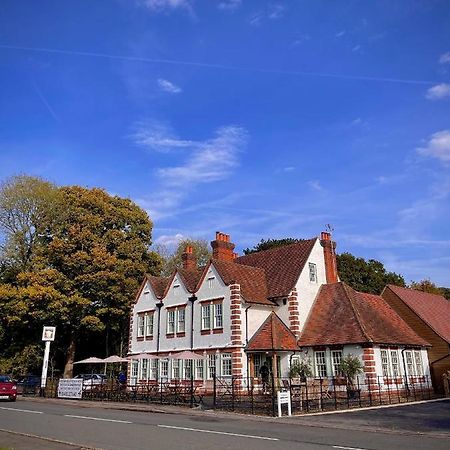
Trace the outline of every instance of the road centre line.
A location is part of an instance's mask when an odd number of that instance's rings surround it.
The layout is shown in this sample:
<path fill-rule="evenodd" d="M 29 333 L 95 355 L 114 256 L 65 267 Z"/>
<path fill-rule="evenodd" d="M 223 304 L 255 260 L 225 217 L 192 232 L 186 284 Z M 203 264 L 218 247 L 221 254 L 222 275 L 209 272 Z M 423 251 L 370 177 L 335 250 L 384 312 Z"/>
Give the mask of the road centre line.
<path fill-rule="evenodd" d="M 161 428 L 174 429 L 188 431 L 206 433 L 213 434 L 226 435 L 230 436 L 248 438 L 266 440 L 275 441 L 279 441 L 279 438 L 274 438 L 262 436 L 251 435 L 235 433 L 200 429 L 184 427 L 165 425 L 157 425 Z"/>
<path fill-rule="evenodd" d="M 111 422 L 118 423 L 131 424 L 134 422 L 129 421 L 119 420 L 102 418 L 92 417 L 87 416 L 71 415 L 64 415 L 64 417 L 68 417 L 72 418 L 83 419 L 99 421 Z"/>
<path fill-rule="evenodd" d="M 349 450 L 365 450 L 367 449 L 359 448 L 343 446 L 337 446 L 333 445 L 335 446 L 331 446 L 336 449 Z"/>
<path fill-rule="evenodd" d="M 22 409 L 6 407 L 0 407 L 0 409 L 13 411 L 22 412 L 38 414 L 42 414 L 44 413 L 40 411 L 30 410 Z"/>

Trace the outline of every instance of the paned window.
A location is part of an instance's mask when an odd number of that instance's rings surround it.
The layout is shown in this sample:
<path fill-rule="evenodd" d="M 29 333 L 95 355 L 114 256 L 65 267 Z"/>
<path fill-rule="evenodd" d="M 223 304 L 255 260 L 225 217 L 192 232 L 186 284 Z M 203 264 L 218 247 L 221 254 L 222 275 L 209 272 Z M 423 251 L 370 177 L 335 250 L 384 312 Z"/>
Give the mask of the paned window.
<path fill-rule="evenodd" d="M 141 375 L 141 379 L 146 380 L 148 379 L 148 359 L 143 359 L 142 362 L 142 368 Z"/>
<path fill-rule="evenodd" d="M 408 375 L 415 375 L 414 366 L 413 355 L 412 351 L 405 351 L 405 356 L 407 369 Z"/>
<path fill-rule="evenodd" d="M 214 282 L 215 278 L 213 277 L 209 277 L 207 281 L 208 281 L 208 288 L 211 289 L 213 288 L 214 284 Z"/>
<path fill-rule="evenodd" d="M 423 366 L 421 352 L 419 351 L 414 351 L 414 355 L 416 370 L 416 375 L 421 376 L 424 374 L 423 370 Z"/>
<path fill-rule="evenodd" d="M 175 331 L 175 310 L 173 309 L 167 311 L 167 334 L 173 334 Z"/>
<path fill-rule="evenodd" d="M 316 264 L 312 263 L 309 263 L 309 278 L 310 282 L 317 282 L 317 268 Z"/>
<path fill-rule="evenodd" d="M 131 370 L 131 376 L 132 378 L 136 378 L 138 377 L 138 373 L 139 365 L 138 361 L 134 360 L 136 361 L 132 361 Z"/>
<path fill-rule="evenodd" d="M 393 377 L 399 377 L 400 375 L 399 365 L 398 352 L 397 350 L 391 350 L 390 353 L 391 365 L 392 369 L 392 373 Z"/>
<path fill-rule="evenodd" d="M 146 327 L 145 325 L 146 332 L 146 336 L 149 337 L 153 335 L 153 312 L 149 313 L 146 313 L 145 318 Z"/>
<path fill-rule="evenodd" d="M 316 351 L 315 354 L 315 358 L 316 376 L 321 377 L 326 377 L 327 375 L 326 360 L 325 355 L 325 351 Z"/>
<path fill-rule="evenodd" d="M 185 360 L 184 363 L 184 378 L 189 379 L 191 379 L 192 375 L 192 360 Z"/>
<path fill-rule="evenodd" d="M 222 307 L 222 303 L 218 303 L 214 304 L 214 328 L 222 328 L 223 324 L 223 318 Z"/>
<path fill-rule="evenodd" d="M 164 359 L 160 361 L 161 367 L 161 377 L 164 378 L 168 378 L 169 374 L 169 363 L 168 359 Z"/>
<path fill-rule="evenodd" d="M 230 353 L 223 353 L 221 356 L 222 367 L 221 368 L 221 375 L 224 376 L 231 376 L 232 374 L 232 354 Z"/>
<path fill-rule="evenodd" d="M 142 337 L 144 336 L 145 326 L 145 318 L 143 314 L 138 314 L 138 320 L 137 333 L 137 337 Z"/>
<path fill-rule="evenodd" d="M 382 369 L 382 373 L 384 377 L 389 377 L 390 375 L 390 370 L 389 357 L 388 350 L 382 349 L 381 350 L 381 357 Z"/>
<path fill-rule="evenodd" d="M 216 371 L 216 354 L 209 354 L 208 357 L 207 363 L 208 363 L 207 369 L 208 369 L 207 375 L 208 379 L 212 379 L 215 375 Z"/>
<path fill-rule="evenodd" d="M 196 379 L 204 380 L 204 360 L 196 360 Z"/>
<path fill-rule="evenodd" d="M 254 377 L 259 377 L 259 372 L 262 365 L 262 358 L 261 354 L 254 354 L 253 358 L 254 364 Z"/>
<path fill-rule="evenodd" d="M 332 350 L 331 352 L 332 364 L 332 368 L 333 376 L 338 376 L 340 373 L 339 368 L 342 358 L 342 351 L 340 350 Z"/>
<path fill-rule="evenodd" d="M 172 378 L 178 379 L 180 378 L 181 370 L 180 371 L 181 367 L 180 361 L 181 362 L 179 359 L 173 359 L 172 362 Z"/>
<path fill-rule="evenodd" d="M 153 359 L 151 360 L 150 361 L 150 374 L 149 378 L 153 380 L 157 379 L 158 377 L 158 361 L 157 359 Z"/>
<path fill-rule="evenodd" d="M 185 308 L 183 307 L 184 308 L 179 308 L 177 311 L 177 319 L 178 317 L 177 324 L 177 332 L 180 333 L 184 333 L 185 331 Z"/>
<path fill-rule="evenodd" d="M 206 330 L 211 328 L 211 311 L 209 303 L 208 305 L 202 305 L 201 309 L 202 323 L 202 330 Z"/>

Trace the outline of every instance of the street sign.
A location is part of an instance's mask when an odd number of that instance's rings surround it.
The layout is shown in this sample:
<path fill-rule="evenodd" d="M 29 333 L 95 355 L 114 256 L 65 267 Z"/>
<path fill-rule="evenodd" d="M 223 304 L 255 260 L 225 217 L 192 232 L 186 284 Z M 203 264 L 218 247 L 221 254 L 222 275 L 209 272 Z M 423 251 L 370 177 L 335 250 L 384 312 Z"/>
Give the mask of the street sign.
<path fill-rule="evenodd" d="M 58 390 L 57 394 L 58 398 L 63 398 L 82 399 L 83 379 L 60 379 L 58 385 Z"/>
<path fill-rule="evenodd" d="M 42 341 L 47 341 L 51 342 L 54 341 L 55 337 L 55 333 L 56 327 L 50 326 L 44 326 L 43 331 L 42 337 Z"/>
<path fill-rule="evenodd" d="M 290 391 L 278 391 L 280 392 L 277 392 L 278 414 L 278 418 L 282 416 L 282 406 L 283 404 L 287 404 L 288 410 L 288 416 L 292 416 L 291 405 L 291 400 Z"/>
<path fill-rule="evenodd" d="M 41 381 L 41 394 L 42 396 L 43 390 L 46 386 L 47 372 L 48 368 L 48 364 L 50 349 L 50 343 L 55 340 L 55 335 L 56 327 L 52 326 L 44 326 L 42 335 L 42 339 L 45 343 L 45 348 L 43 364 L 42 368 Z"/>

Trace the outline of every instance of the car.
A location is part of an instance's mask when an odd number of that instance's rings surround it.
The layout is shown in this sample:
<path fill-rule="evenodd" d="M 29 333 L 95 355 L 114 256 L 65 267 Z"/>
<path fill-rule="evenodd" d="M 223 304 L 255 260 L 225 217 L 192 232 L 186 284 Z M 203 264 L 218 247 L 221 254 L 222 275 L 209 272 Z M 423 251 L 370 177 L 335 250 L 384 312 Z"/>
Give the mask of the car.
<path fill-rule="evenodd" d="M 83 390 L 87 390 L 103 385 L 107 383 L 107 379 L 106 375 L 102 374 L 80 374 L 76 376 L 73 378 L 78 379 L 83 379 Z"/>
<path fill-rule="evenodd" d="M 8 400 L 13 402 L 16 401 L 17 395 L 17 388 L 16 384 L 12 379 L 12 378 L 6 375 L 0 375 L 0 400 Z"/>
<path fill-rule="evenodd" d="M 25 395 L 28 394 L 35 394 L 40 385 L 41 378 L 37 375 L 23 375 L 18 377 L 17 378 L 17 393 Z"/>

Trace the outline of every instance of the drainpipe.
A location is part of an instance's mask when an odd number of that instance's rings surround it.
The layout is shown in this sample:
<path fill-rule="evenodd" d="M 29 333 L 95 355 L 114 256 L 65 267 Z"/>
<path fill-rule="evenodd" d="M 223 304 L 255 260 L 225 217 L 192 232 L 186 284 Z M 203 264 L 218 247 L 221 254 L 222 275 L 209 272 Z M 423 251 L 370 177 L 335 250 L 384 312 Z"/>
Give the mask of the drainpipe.
<path fill-rule="evenodd" d="M 191 302 L 191 341 L 190 345 L 191 347 L 191 351 L 193 350 L 194 342 L 194 303 L 197 299 L 197 295 L 193 294 L 187 299 Z M 190 369 L 193 370 L 193 369 L 194 368 Z"/>
<path fill-rule="evenodd" d="M 252 306 L 253 305 L 249 305 L 245 310 L 246 326 L 246 346 L 248 343 L 248 311 Z M 247 352 L 246 351 L 247 367 L 247 388 L 249 389 L 250 372 L 249 371 L 250 367 L 249 362 L 249 357 Z"/>
<path fill-rule="evenodd" d="M 157 354 L 159 353 L 160 345 L 160 332 L 161 314 L 161 309 L 163 305 L 162 301 L 158 302 L 160 303 L 156 303 L 156 307 L 158 308 L 158 324 L 157 343 Z"/>
<path fill-rule="evenodd" d="M 405 347 L 401 352 L 402 356 L 403 365 L 404 369 L 405 379 L 405 386 L 407 393 L 408 397 L 409 396 L 409 392 L 408 377 L 406 366 L 404 353 L 406 349 Z"/>

